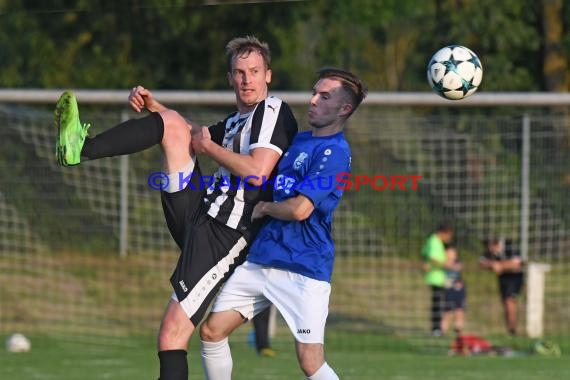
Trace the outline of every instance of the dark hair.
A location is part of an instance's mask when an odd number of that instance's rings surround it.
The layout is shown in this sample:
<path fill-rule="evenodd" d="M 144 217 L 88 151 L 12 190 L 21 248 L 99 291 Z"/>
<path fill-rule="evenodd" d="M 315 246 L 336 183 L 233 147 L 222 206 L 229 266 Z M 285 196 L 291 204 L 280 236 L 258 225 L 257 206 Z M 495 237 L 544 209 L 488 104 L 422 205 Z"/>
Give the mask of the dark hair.
<path fill-rule="evenodd" d="M 349 115 L 349 116 L 357 109 L 368 93 L 368 89 L 361 79 L 351 72 L 342 69 L 327 67 L 319 69 L 318 73 L 319 79 L 328 78 L 339 80 L 344 90 L 346 91 L 350 98 L 350 102 L 353 107 Z"/>
<path fill-rule="evenodd" d="M 454 227 L 451 221 L 442 221 L 437 227 L 436 231 L 439 232 L 452 232 L 454 231 Z"/>
<path fill-rule="evenodd" d="M 237 57 L 246 56 L 246 57 L 253 52 L 259 53 L 262 57 L 264 61 L 266 70 L 270 68 L 271 55 L 268 43 L 259 41 L 255 36 L 247 36 L 245 37 L 237 37 L 228 42 L 226 46 L 226 52 L 228 68 L 228 71 L 231 72 L 233 59 Z"/>
<path fill-rule="evenodd" d="M 494 235 L 490 235 L 483 239 L 483 244 L 486 246 L 492 245 L 496 245 L 504 241 L 504 238 L 500 236 Z"/>

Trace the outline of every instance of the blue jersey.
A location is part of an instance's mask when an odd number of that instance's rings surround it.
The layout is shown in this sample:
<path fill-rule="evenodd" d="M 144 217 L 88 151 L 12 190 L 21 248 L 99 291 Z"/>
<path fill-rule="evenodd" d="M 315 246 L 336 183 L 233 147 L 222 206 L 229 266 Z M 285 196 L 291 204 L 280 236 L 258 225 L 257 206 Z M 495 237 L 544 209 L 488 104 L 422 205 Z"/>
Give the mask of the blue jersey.
<path fill-rule="evenodd" d="M 305 221 L 287 221 L 270 218 L 259 232 L 250 249 L 247 260 L 256 264 L 288 270 L 318 280 L 330 282 L 332 274 L 334 258 L 334 247 L 331 230 L 332 226 L 333 212 L 338 205 L 345 187 L 340 180 L 346 180 L 350 167 L 351 155 L 349 146 L 342 132 L 330 136 L 314 137 L 310 131 L 299 133 L 294 139 L 291 145 L 280 161 L 273 191 L 274 201 L 278 202 L 302 194 L 311 200 L 315 209 Z"/>

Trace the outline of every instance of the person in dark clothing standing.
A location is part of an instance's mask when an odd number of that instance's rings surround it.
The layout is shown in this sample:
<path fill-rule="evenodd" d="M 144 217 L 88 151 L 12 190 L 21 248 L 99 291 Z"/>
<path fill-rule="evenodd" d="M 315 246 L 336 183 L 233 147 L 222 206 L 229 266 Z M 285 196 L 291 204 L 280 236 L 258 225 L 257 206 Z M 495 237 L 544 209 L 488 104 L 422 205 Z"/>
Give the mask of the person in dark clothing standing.
<path fill-rule="evenodd" d="M 512 244 L 507 240 L 501 237 L 493 236 L 484 240 L 485 251 L 480 258 L 480 267 L 492 271 L 497 275 L 499 288 L 504 310 L 505 322 L 509 335 L 517 335 L 517 300 L 523 285 L 523 263 L 519 253 L 512 248 Z"/>

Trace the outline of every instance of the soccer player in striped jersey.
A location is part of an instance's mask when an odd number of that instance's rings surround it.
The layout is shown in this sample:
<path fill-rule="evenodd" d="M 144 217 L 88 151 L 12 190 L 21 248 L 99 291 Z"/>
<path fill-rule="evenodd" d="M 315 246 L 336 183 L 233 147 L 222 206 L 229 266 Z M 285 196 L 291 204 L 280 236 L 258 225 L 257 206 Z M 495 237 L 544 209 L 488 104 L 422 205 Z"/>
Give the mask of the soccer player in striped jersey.
<path fill-rule="evenodd" d="M 263 217 L 267 220 L 251 246 L 246 262 L 239 266 L 222 288 L 206 321 L 201 325 L 200 334 L 202 341 L 202 360 L 207 380 L 230 380 L 233 366 L 228 338 L 232 331 L 273 303 L 283 316 L 295 338 L 298 362 L 308 380 L 333 380 L 339 377 L 324 359 L 324 333 L 329 304 L 334 257 L 334 246 L 331 233 L 333 213 L 340 201 L 343 191 L 340 179 L 350 171 L 351 152 L 343 132 L 346 121 L 366 96 L 367 89 L 358 77 L 344 70 L 328 68 L 319 71 L 319 78 L 313 89 L 308 115 L 311 130 L 298 134 L 280 162 L 273 192 L 274 202 L 260 202 L 255 206 L 252 217 L 256 220 Z"/>
<path fill-rule="evenodd" d="M 61 96 L 55 111 L 55 120 L 58 130 L 56 153 L 58 161 L 65 167 L 79 164 L 82 158 L 93 159 L 133 153 L 160 144 L 163 151 L 165 171 L 169 174 L 161 195 L 167 226 L 182 252 L 170 281 L 174 290 L 162 320 L 158 337 L 158 351 L 161 380 L 188 379 L 188 366 L 186 356 L 189 339 L 221 285 L 239 264 L 243 262 L 250 243 L 261 225 L 261 221 L 252 221 L 252 212 L 257 201 L 271 201 L 271 178 L 274 174 L 277 162 L 289 146 L 297 131 L 297 124 L 289 106 L 281 100 L 268 95 L 268 85 L 271 81 L 270 52 L 268 45 L 254 37 L 232 39 L 226 47 L 228 62 L 228 80 L 236 95 L 237 111 L 210 127 L 203 127 L 185 119 L 177 112 L 166 107 L 157 101 L 149 90 L 141 86 L 134 87 L 128 97 L 131 105 L 138 113 L 145 109 L 151 112 L 148 116 L 124 122 L 92 138 L 87 137 L 88 125 L 80 123 L 76 99 L 70 91 Z M 207 155 L 219 164 L 217 171 L 206 181 L 202 175 L 195 155 Z"/>

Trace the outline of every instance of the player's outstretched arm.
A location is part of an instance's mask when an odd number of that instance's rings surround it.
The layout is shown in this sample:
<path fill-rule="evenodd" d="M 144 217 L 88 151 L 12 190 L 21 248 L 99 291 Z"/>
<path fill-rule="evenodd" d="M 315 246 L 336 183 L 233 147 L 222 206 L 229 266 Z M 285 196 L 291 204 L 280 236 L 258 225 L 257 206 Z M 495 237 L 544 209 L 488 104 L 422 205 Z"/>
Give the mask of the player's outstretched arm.
<path fill-rule="evenodd" d="M 514 271 L 519 270 L 522 266 L 522 262 L 520 258 L 521 257 L 514 257 L 514 258 L 507 260 L 503 261 L 502 263 L 502 267 L 503 271 Z"/>
<path fill-rule="evenodd" d="M 192 139 L 192 146 L 195 153 L 207 155 L 221 165 L 228 169 L 231 173 L 247 180 L 248 184 L 255 186 L 262 186 L 271 175 L 276 164 L 280 156 L 275 150 L 267 148 L 258 148 L 251 150 L 249 154 L 241 154 L 230 151 L 215 143 L 212 139 L 208 128 L 203 126 L 200 133 L 193 134 Z"/>
<path fill-rule="evenodd" d="M 479 267 L 483 269 L 486 269 L 491 270 L 492 268 L 492 261 L 486 258 L 482 257 L 479 260 Z"/>

